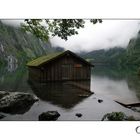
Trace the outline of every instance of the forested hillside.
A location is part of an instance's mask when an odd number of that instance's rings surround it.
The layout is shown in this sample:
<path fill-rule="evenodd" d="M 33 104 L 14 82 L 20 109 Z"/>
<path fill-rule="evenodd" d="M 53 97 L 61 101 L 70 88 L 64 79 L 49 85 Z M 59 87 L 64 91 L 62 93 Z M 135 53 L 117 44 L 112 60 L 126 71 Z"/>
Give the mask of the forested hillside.
<path fill-rule="evenodd" d="M 82 55 L 84 58 L 91 62 L 95 64 L 104 65 L 110 65 L 114 64 L 112 65 L 117 65 L 122 63 L 122 60 L 121 60 L 124 55 L 126 50 L 122 48 L 116 47 L 114 48 L 112 48 L 107 50 L 103 49 L 90 52 Z"/>
<path fill-rule="evenodd" d="M 124 63 L 128 65 L 133 65 L 131 64 L 140 66 L 140 32 L 139 30 L 137 37 L 130 40 L 130 41 L 127 47 L 125 55 L 122 60 L 123 60 Z"/>
<path fill-rule="evenodd" d="M 25 62 L 39 56 L 49 53 L 57 51 L 63 51 L 63 49 L 59 47 L 51 47 L 51 43 L 42 42 L 41 40 L 30 34 L 28 34 L 24 32 L 19 28 L 18 28 L 11 26 L 6 25 L 1 22 L 0 23 L 0 64 L 10 62 L 14 62 L 18 63 Z M 103 49 L 80 54 L 83 57 L 89 61 L 95 64 L 112 65 L 136 65 L 140 66 L 140 32 L 138 32 L 138 34 L 136 38 L 131 39 L 126 49 L 118 47 L 118 46 L 113 48 L 107 49 L 108 50 Z"/>
<path fill-rule="evenodd" d="M 82 54 L 83 57 L 95 64 L 108 65 L 106 64 L 113 65 L 121 65 L 119 66 L 133 65 L 140 66 L 140 31 L 139 31 L 136 38 L 131 39 L 128 45 L 125 49 L 120 47 L 116 47 L 105 50 L 105 49 L 98 50 L 89 52 L 89 53 Z"/>
<path fill-rule="evenodd" d="M 43 42 L 34 36 L 30 34 L 25 33 L 19 28 L 18 28 L 11 26 L 6 25 L 1 22 L 0 23 L 0 64 L 10 62 L 15 62 L 19 64 L 22 62 L 25 62 L 38 56 L 49 53 L 54 51 L 58 51 L 62 50 L 58 48 L 52 48 L 50 43 Z"/>

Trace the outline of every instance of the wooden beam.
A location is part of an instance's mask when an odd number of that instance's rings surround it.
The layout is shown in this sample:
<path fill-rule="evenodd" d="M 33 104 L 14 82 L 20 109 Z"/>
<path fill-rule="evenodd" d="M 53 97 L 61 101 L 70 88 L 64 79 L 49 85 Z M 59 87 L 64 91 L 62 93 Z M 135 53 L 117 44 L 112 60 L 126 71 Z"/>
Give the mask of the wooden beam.
<path fill-rule="evenodd" d="M 140 102 L 138 103 L 125 104 L 118 101 L 114 101 L 117 103 L 123 106 L 128 108 L 135 107 L 140 107 Z"/>

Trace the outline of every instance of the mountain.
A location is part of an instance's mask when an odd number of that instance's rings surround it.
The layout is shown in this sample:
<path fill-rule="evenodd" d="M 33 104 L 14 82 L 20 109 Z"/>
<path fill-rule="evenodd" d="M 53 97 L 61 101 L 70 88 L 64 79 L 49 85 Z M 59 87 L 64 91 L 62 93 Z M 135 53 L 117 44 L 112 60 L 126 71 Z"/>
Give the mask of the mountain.
<path fill-rule="evenodd" d="M 123 58 L 122 59 L 126 65 L 133 65 L 131 64 L 140 66 L 140 31 L 139 31 L 136 38 L 133 38 L 130 40 L 126 50 L 126 52 Z"/>
<path fill-rule="evenodd" d="M 88 53 L 84 53 L 80 55 L 89 61 L 95 64 L 96 65 L 117 65 L 121 66 L 134 65 L 137 67 L 140 67 L 140 31 L 139 31 L 136 37 L 131 39 L 128 44 L 128 45 L 125 49 L 120 47 L 117 47 L 111 48 L 107 50 L 103 49 L 92 51 Z"/>
<path fill-rule="evenodd" d="M 57 51 L 61 51 L 61 49 L 56 47 L 56 48 L 51 47 L 51 43 L 49 41 L 48 43 L 44 42 L 32 35 L 28 33 L 23 32 L 20 28 L 11 26 L 9 25 L 7 25 L 3 24 L 0 20 L 0 64 L 5 63 L 17 63 L 19 64 L 27 61 L 42 55 L 53 52 Z"/>
<path fill-rule="evenodd" d="M 83 57 L 89 61 L 95 64 L 100 65 L 110 65 L 114 64 L 112 65 L 117 65 L 121 63 L 121 59 L 125 53 L 126 50 L 123 48 L 117 47 L 112 48 L 107 50 L 104 49 L 92 51 L 81 56 Z"/>
<path fill-rule="evenodd" d="M 42 41 L 31 34 L 23 32 L 20 28 L 7 25 L 6 25 L 1 22 L 0 23 L 0 65 L 4 63 L 9 63 L 7 64 L 15 63 L 22 64 L 20 63 L 25 63 L 30 60 L 42 55 L 54 52 L 63 51 L 64 49 L 59 46 L 51 47 L 51 43 L 49 42 L 47 43 Z M 87 53 L 83 52 L 80 55 L 89 61 L 95 64 L 112 65 L 135 65 L 140 66 L 140 30 L 137 35 L 137 37 L 131 39 L 126 49 L 118 47 L 111 48 L 106 50 L 104 49 L 92 51 Z"/>

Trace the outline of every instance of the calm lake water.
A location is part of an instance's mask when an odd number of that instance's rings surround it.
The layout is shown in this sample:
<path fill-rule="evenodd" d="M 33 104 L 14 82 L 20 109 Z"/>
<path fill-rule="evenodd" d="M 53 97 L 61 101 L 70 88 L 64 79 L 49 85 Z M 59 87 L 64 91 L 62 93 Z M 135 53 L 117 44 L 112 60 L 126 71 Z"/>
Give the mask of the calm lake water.
<path fill-rule="evenodd" d="M 66 83 L 60 83 L 52 84 L 48 85 L 42 84 L 33 85 L 28 82 L 28 73 L 24 66 L 22 66 L 15 69 L 10 69 L 6 67 L 0 67 L 0 90 L 14 91 L 18 91 L 30 93 L 34 94 L 40 98 L 39 102 L 36 102 L 28 111 L 23 114 L 6 114 L 5 113 L 6 117 L 0 120 L 38 120 L 38 117 L 41 113 L 46 111 L 57 110 L 61 115 L 57 120 L 101 120 L 104 114 L 115 111 L 122 111 L 128 115 L 132 115 L 136 117 L 136 118 L 140 118 L 140 113 L 135 112 L 120 105 L 113 101 L 116 100 L 125 103 L 129 103 L 140 102 L 140 78 L 136 74 L 133 67 L 126 68 L 122 68 L 105 66 L 96 66 L 92 71 L 91 77 L 91 81 L 83 82 L 83 86 L 90 88 L 95 94 L 93 94 L 88 97 L 83 97 L 79 96 L 84 92 L 73 87 Z M 77 113 L 82 113 L 83 116 L 80 118 L 74 115 Z M 98 99 L 102 99 L 103 101 L 102 103 L 98 103 Z"/>

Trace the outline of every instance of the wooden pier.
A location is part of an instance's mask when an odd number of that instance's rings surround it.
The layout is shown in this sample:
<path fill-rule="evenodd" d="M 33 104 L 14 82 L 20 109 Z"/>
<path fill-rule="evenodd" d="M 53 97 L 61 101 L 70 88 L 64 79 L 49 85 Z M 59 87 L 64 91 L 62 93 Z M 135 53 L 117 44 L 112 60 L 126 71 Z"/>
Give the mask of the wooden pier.
<path fill-rule="evenodd" d="M 128 108 L 135 107 L 140 107 L 140 102 L 137 103 L 125 104 L 121 102 L 118 101 L 114 101 L 117 103 L 123 106 Z"/>

